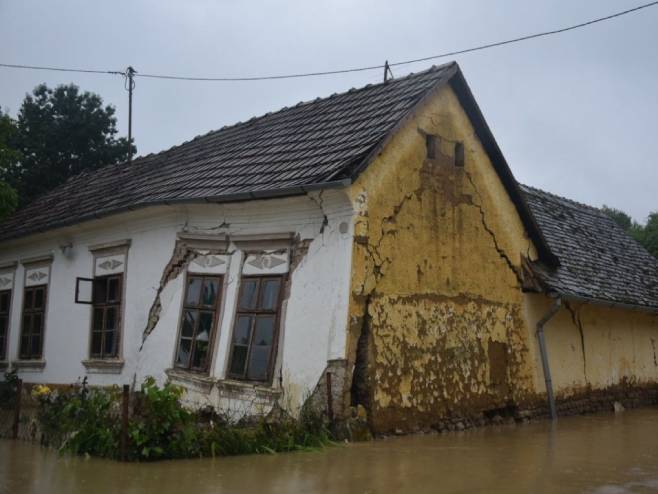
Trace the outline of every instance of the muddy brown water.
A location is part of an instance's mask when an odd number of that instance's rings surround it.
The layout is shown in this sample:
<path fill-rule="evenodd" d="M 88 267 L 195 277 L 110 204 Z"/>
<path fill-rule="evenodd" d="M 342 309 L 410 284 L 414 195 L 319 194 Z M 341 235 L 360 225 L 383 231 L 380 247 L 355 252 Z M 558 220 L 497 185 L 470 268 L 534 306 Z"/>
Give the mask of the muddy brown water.
<path fill-rule="evenodd" d="M 602 494 L 658 492 L 658 408 L 605 415 L 563 418 L 554 426 L 547 422 L 491 428 L 441 435 L 435 434 L 388 438 L 368 443 L 340 445 L 315 452 L 173 461 L 145 464 L 124 464 L 111 461 L 60 456 L 51 450 L 20 442 L 0 441 L 0 493 L 100 494 L 111 493 L 205 494 L 210 493 L 399 493 L 472 493 L 554 493 L 586 492 Z"/>

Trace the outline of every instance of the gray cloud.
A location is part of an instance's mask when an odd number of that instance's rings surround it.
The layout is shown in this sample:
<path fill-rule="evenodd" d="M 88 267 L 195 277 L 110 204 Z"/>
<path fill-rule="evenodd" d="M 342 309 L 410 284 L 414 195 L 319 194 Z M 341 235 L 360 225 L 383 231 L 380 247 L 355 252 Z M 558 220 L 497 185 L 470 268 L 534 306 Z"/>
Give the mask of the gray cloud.
<path fill-rule="evenodd" d="M 115 1 L 111 2 L 0 0 L 0 60 L 6 62 L 120 70 L 131 64 L 141 72 L 207 76 L 272 74 L 362 66 L 423 56 L 558 27 L 635 6 L 640 1 L 542 2 L 472 0 L 463 2 L 411 1 L 271 1 L 249 2 L 198 0 L 185 1 Z M 457 58 L 490 125 L 518 180 L 593 205 L 609 204 L 627 211 L 642 222 L 650 211 L 658 209 L 658 124 L 658 56 L 658 7 L 564 35 L 466 55 Z M 381 80 L 379 71 L 308 79 L 242 83 L 192 83 L 138 79 L 135 97 L 134 132 L 140 154 L 159 151 L 205 132 L 291 104 Z M 122 133 L 127 131 L 127 97 L 120 77 L 0 69 L 0 104 L 15 114 L 26 92 L 42 81 L 52 85 L 73 82 L 102 96 L 106 102 L 116 106 Z M 393 69 L 398 76 L 428 67 L 428 63 Z"/>

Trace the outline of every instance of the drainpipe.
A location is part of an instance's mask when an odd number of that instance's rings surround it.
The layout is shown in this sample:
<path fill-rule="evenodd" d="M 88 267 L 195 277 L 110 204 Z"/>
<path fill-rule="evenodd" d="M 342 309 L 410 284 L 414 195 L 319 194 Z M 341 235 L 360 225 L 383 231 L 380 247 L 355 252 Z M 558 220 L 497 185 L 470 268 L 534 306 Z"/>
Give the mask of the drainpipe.
<path fill-rule="evenodd" d="M 538 339 L 542 363 L 549 406 L 550 416 L 552 420 L 556 420 L 557 418 L 555 399 L 553 392 L 552 382 L 550 368 L 544 334 L 544 326 L 559 310 L 561 306 L 561 298 L 555 298 L 554 302 L 547 313 L 537 322 L 536 329 L 536 334 Z"/>

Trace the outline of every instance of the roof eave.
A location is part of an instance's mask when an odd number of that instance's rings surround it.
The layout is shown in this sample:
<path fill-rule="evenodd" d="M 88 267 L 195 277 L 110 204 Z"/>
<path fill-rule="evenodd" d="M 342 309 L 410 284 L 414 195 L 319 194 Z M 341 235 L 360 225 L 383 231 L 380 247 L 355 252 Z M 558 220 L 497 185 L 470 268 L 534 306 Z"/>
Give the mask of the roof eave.
<path fill-rule="evenodd" d="M 253 192 L 232 194 L 190 199 L 185 198 L 153 201 L 91 214 L 78 218 L 73 221 L 64 221 L 52 224 L 49 228 L 37 229 L 20 234 L 14 235 L 0 236 L 0 242 L 17 240 L 90 221 L 97 220 L 125 213 L 150 207 L 183 205 L 188 204 L 204 204 L 211 203 L 215 204 L 244 202 L 254 200 L 263 200 L 298 196 L 318 190 L 343 188 L 350 185 L 352 181 L 348 178 L 344 179 L 313 183 L 286 188 L 269 189 Z"/>
<path fill-rule="evenodd" d="M 516 207 L 529 235 L 537 249 L 540 260 L 551 267 L 556 267 L 560 264 L 557 256 L 552 252 L 521 191 L 518 183 L 514 177 L 509 166 L 470 89 L 458 66 L 455 74 L 451 77 L 449 82 L 471 122 L 477 135 L 490 158 L 506 190 Z"/>

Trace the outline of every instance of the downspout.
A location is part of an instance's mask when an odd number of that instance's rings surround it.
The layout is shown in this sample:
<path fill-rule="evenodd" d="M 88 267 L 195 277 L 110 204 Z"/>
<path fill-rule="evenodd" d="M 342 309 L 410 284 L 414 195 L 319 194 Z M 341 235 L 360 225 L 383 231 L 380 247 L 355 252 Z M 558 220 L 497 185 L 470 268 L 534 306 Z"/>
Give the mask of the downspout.
<path fill-rule="evenodd" d="M 554 301 L 549 310 L 536 324 L 536 334 L 538 339 L 546 388 L 551 420 L 556 420 L 557 416 L 555 400 L 552 383 L 550 368 L 544 334 L 544 326 L 559 310 L 561 306 L 561 298 L 557 297 Z"/>

